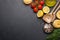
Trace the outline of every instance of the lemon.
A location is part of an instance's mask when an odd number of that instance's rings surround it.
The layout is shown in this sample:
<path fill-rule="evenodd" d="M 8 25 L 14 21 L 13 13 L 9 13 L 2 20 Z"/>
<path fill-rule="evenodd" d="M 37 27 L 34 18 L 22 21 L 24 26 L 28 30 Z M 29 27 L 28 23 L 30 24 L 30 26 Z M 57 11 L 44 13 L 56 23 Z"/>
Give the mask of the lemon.
<path fill-rule="evenodd" d="M 23 0 L 23 1 L 25 4 L 29 4 L 32 3 L 32 0 Z"/>
<path fill-rule="evenodd" d="M 54 6 L 56 4 L 56 0 L 45 0 L 45 4 L 50 7 Z"/>
<path fill-rule="evenodd" d="M 49 13 L 50 12 L 50 8 L 48 6 L 44 6 L 43 9 L 44 14 L 45 13 Z"/>
<path fill-rule="evenodd" d="M 39 10 L 37 13 L 37 17 L 42 17 L 44 14 L 42 10 Z"/>
<path fill-rule="evenodd" d="M 60 18 L 60 10 L 59 10 L 56 15 L 59 20 Z"/>
<path fill-rule="evenodd" d="M 53 23 L 54 28 L 60 28 L 60 20 L 55 20 Z"/>

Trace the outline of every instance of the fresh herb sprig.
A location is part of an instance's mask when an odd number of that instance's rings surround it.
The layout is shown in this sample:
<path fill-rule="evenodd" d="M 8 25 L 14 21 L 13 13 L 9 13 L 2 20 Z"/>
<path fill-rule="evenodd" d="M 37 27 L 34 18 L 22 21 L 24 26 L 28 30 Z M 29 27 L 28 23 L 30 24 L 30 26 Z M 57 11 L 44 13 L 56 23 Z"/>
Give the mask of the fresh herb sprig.
<path fill-rule="evenodd" d="M 59 40 L 60 36 L 60 29 L 55 29 L 52 34 L 48 35 L 46 39 L 47 40 Z"/>

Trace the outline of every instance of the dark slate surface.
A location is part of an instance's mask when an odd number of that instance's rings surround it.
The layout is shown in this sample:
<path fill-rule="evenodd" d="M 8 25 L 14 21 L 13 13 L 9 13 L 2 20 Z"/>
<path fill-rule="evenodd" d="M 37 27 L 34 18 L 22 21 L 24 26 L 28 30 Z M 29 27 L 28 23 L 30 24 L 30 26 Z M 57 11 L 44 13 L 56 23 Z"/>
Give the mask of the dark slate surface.
<path fill-rule="evenodd" d="M 30 7 L 31 6 L 24 5 L 22 0 L 0 0 L 0 40 L 45 40 L 46 36 L 47 35 L 43 32 L 42 28 L 43 28 L 44 23 L 42 19 L 38 19 L 36 16 L 36 15 L 32 10 Z"/>

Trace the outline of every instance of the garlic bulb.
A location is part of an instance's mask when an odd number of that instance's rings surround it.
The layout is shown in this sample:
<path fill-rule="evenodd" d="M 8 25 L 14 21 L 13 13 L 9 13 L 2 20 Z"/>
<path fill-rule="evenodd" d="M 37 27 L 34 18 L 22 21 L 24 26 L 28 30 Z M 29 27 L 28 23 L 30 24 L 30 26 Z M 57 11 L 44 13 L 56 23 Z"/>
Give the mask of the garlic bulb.
<path fill-rule="evenodd" d="M 44 32 L 49 33 L 51 33 L 53 30 L 53 28 L 51 24 L 45 24 L 44 27 Z"/>

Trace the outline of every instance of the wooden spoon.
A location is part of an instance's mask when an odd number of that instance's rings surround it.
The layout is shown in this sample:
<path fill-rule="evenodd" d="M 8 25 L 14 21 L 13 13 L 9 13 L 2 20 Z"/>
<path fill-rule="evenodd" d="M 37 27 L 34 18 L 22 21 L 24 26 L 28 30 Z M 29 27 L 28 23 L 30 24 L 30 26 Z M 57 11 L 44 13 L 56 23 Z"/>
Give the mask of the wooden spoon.
<path fill-rule="evenodd" d="M 52 21 L 53 22 L 56 17 L 55 16 L 56 13 L 60 7 L 60 5 L 59 5 L 52 15 L 53 16 Z"/>
<path fill-rule="evenodd" d="M 55 14 L 58 9 L 56 9 L 60 1 L 58 1 L 57 4 L 56 4 L 51 12 L 43 16 L 43 20 L 48 23 L 51 23 L 55 18 Z M 55 9 L 57 10 L 54 12 L 53 14 L 53 12 Z"/>

